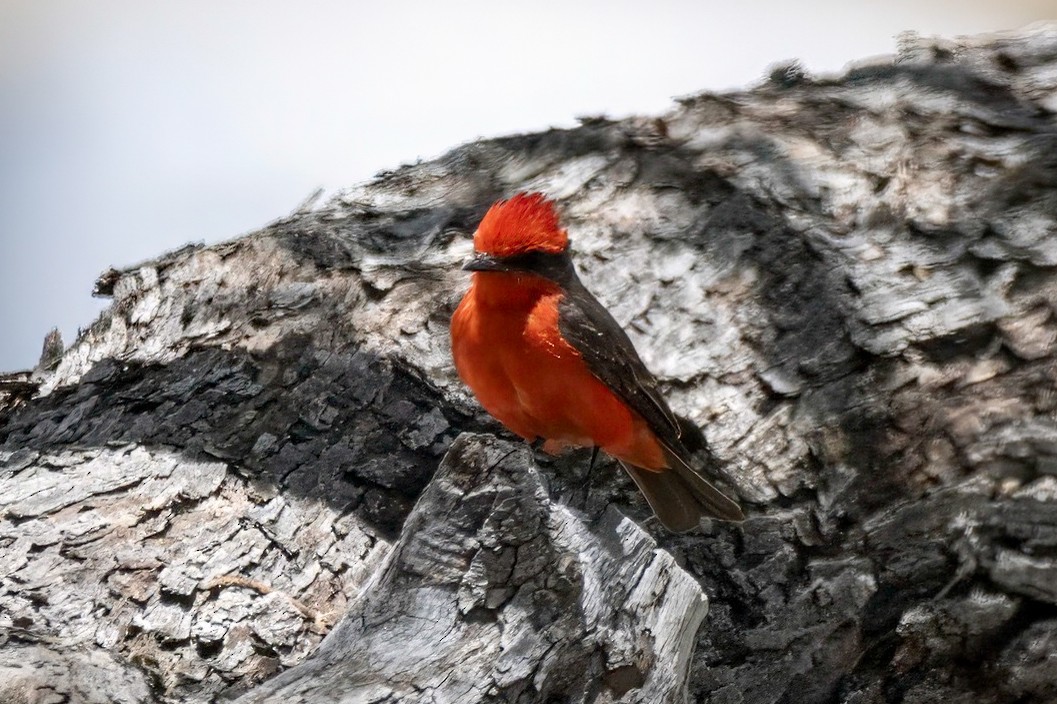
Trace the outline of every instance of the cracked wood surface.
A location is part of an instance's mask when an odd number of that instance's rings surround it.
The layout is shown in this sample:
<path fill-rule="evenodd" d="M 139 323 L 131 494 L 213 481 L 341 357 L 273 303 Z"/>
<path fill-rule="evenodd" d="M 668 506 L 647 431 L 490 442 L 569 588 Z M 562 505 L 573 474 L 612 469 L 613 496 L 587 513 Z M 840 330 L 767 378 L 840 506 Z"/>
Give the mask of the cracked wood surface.
<path fill-rule="evenodd" d="M 468 144 L 435 161 L 401 168 L 231 242 L 182 249 L 135 267 L 105 272 L 95 286 L 113 305 L 66 350 L 33 373 L 0 379 L 0 700 L 16 702 L 195 702 L 242 695 L 246 701 L 469 701 L 934 702 L 1049 702 L 1057 698 L 1057 158 L 1057 26 L 947 43 L 906 37 L 897 58 L 858 65 L 841 78 L 813 80 L 789 69 L 749 92 L 686 98 L 671 113 Z M 457 384 L 448 356 L 447 321 L 466 280 L 459 268 L 476 222 L 494 199 L 534 188 L 559 199 L 583 279 L 628 331 L 678 410 L 701 424 L 723 466 L 716 469 L 751 509 L 744 525 L 704 524 L 698 533 L 674 537 L 657 527 L 628 480 L 608 462 L 588 477 L 583 453 L 537 464 L 511 442 L 461 432 L 502 434 Z"/>
<path fill-rule="evenodd" d="M 310 661 L 275 678 L 242 699 L 243 704 L 393 701 L 473 702 L 478 701 L 674 701 L 681 697 L 694 635 L 708 607 L 699 584 L 627 518 L 611 509 L 589 526 L 567 508 L 552 501 L 526 447 L 463 434 L 456 442 L 406 521 L 401 539 L 376 577 Z"/>

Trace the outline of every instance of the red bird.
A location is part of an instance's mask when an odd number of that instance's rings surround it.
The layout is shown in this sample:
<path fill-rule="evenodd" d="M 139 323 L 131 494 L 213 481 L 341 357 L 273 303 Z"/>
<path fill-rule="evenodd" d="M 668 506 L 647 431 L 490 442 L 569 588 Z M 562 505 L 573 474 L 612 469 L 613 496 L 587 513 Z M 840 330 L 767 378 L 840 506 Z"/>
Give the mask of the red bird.
<path fill-rule="evenodd" d="M 659 391 L 656 379 L 646 368 L 622 328 L 579 280 L 570 256 L 567 232 L 560 227 L 553 203 L 538 193 L 517 195 L 490 207 L 474 235 L 475 257 L 463 267 L 473 273 L 472 284 L 453 315 L 451 330 L 453 357 L 458 373 L 487 411 L 515 433 L 530 441 L 545 440 L 545 450 L 553 453 L 570 446 L 597 447 L 617 459 L 633 479 L 663 525 L 679 533 L 697 526 L 703 515 L 734 521 L 744 519 L 740 506 L 707 482 L 690 465 L 690 453 L 682 443 L 682 425 Z"/>

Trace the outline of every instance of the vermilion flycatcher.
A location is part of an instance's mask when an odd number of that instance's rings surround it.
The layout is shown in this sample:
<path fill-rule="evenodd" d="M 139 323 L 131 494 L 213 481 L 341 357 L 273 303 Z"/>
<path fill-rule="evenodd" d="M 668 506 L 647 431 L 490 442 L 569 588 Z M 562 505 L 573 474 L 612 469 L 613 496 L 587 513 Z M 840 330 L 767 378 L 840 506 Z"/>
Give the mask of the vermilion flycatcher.
<path fill-rule="evenodd" d="M 473 273 L 472 284 L 453 315 L 451 330 L 453 357 L 459 374 L 485 409 L 512 431 L 530 441 L 545 440 L 544 449 L 553 453 L 570 446 L 598 447 L 618 460 L 631 476 L 664 526 L 673 531 L 685 531 L 697 526 L 702 515 L 735 521 L 744 518 L 740 506 L 703 479 L 690 465 L 691 454 L 682 442 L 682 426 L 621 327 L 579 280 L 570 257 L 567 232 L 560 227 L 552 202 L 538 194 L 520 194 L 491 206 L 474 235 L 475 257 L 463 267 Z"/>

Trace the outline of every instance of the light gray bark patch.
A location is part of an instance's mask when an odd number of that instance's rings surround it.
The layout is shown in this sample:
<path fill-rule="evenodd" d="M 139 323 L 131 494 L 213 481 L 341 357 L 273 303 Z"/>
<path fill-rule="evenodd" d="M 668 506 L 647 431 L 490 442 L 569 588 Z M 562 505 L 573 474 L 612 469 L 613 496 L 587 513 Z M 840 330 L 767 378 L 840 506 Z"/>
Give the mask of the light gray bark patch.
<path fill-rule="evenodd" d="M 576 512 L 550 500 L 539 473 L 524 448 L 482 436 L 460 436 L 405 523 L 404 530 L 379 573 L 313 657 L 240 700 L 246 702 L 420 701 L 543 701 L 556 696 L 564 701 L 680 701 L 694 635 L 708 608 L 698 584 L 632 522 L 612 510 L 590 525 Z"/>

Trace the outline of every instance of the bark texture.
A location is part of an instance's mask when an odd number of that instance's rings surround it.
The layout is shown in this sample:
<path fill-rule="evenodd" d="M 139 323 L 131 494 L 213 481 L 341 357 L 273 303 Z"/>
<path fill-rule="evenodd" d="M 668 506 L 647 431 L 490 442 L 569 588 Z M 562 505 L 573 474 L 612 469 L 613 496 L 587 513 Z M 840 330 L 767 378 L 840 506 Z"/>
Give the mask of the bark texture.
<path fill-rule="evenodd" d="M 937 702 L 1053 702 L 1057 688 L 1057 25 L 945 43 L 906 36 L 897 58 L 860 65 L 838 79 L 814 80 L 790 65 L 750 92 L 692 96 L 657 118 L 586 119 L 579 128 L 472 143 L 432 162 L 403 167 L 230 243 L 190 247 L 99 278 L 96 291 L 114 302 L 66 351 L 53 340 L 37 371 L 0 378 L 0 702 L 406 702 Z M 543 190 L 560 201 L 582 277 L 627 329 L 677 409 L 700 424 L 723 464 L 714 470 L 749 506 L 749 520 L 673 536 L 657 526 L 629 481 L 608 461 L 588 476 L 586 452 L 550 460 L 535 457 L 482 414 L 453 376 L 446 324 L 466 280 L 458 265 L 470 249 L 469 235 L 490 202 L 520 190 Z"/>

